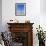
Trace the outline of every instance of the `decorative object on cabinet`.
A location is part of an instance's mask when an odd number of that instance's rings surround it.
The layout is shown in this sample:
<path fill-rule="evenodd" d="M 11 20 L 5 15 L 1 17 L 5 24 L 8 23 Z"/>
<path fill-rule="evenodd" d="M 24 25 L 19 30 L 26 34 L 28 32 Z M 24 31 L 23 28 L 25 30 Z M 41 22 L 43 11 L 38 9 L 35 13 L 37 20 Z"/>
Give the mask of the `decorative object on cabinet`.
<path fill-rule="evenodd" d="M 25 23 L 30 23 L 30 20 L 25 20 Z"/>
<path fill-rule="evenodd" d="M 15 6 L 15 15 L 18 16 L 26 16 L 26 3 L 16 3 Z"/>
<path fill-rule="evenodd" d="M 11 19 L 11 20 L 7 22 L 9 23 L 18 23 L 20 22 L 16 19 Z"/>

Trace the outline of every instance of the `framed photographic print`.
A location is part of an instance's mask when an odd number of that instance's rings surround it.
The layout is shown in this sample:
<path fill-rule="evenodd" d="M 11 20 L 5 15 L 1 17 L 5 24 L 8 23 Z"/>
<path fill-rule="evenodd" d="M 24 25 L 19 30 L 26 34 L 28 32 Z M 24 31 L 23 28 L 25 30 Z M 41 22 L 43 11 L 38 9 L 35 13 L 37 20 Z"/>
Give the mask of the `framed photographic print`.
<path fill-rule="evenodd" d="M 26 3 L 16 3 L 15 6 L 15 15 L 18 16 L 26 16 Z"/>

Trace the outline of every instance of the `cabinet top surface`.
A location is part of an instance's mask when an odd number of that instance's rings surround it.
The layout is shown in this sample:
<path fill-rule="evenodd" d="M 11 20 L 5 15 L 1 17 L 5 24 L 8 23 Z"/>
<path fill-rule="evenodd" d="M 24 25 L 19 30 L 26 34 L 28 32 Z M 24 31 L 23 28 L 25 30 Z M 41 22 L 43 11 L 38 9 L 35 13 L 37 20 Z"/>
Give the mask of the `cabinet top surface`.
<path fill-rule="evenodd" d="M 9 24 L 35 24 L 33 23 L 6 23 Z"/>

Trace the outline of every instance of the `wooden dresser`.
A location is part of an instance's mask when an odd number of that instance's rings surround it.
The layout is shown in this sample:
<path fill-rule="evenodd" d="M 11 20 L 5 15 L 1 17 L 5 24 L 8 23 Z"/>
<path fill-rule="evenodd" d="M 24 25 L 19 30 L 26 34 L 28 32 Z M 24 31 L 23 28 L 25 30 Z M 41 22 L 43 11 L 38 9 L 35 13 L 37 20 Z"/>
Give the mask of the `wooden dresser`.
<path fill-rule="evenodd" d="M 33 29 L 32 25 L 34 24 L 32 23 L 6 23 L 10 26 L 8 27 L 10 32 L 12 33 L 12 37 L 13 41 L 20 43 L 24 43 L 23 44 L 22 46 L 33 46 L 33 30 L 31 29 Z"/>

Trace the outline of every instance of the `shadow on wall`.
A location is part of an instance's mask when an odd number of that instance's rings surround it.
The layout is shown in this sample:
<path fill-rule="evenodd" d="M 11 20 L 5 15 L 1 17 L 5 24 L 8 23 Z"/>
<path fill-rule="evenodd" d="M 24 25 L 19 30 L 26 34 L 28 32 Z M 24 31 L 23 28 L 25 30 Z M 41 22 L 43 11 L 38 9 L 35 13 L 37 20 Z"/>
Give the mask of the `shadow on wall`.
<path fill-rule="evenodd" d="M 0 0 L 0 31 L 2 31 L 2 0 Z"/>
<path fill-rule="evenodd" d="M 46 14 L 46 0 L 40 0 L 40 11 L 45 14 Z"/>

